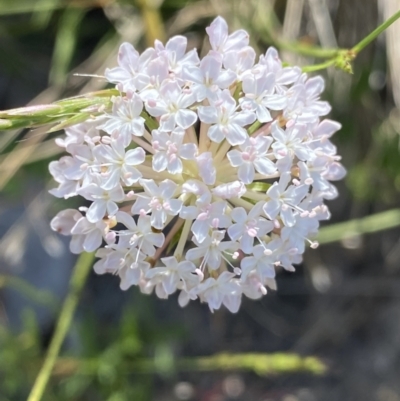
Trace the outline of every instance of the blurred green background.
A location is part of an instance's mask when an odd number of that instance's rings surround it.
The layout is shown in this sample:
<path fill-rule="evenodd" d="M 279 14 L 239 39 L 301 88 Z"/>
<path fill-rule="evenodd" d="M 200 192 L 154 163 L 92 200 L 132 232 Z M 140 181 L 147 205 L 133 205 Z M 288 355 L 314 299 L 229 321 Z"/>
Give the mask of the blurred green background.
<path fill-rule="evenodd" d="M 122 293 L 116 277 L 90 275 L 61 354 L 56 363 L 44 400 L 135 401 L 159 400 L 228 401 L 400 400 L 400 210 L 400 21 L 363 51 L 354 62 L 353 75 L 332 68 L 320 72 L 326 80 L 325 98 L 332 103 L 331 117 L 344 126 L 334 139 L 349 174 L 338 186 L 341 197 L 328 203 L 333 216 L 321 233 L 321 247 L 305 254 L 305 259 L 295 274 L 280 272 L 277 290 L 259 301 L 245 300 L 238 315 L 221 310 L 211 315 L 206 305 L 195 302 L 180 310 L 174 295 L 167 302 L 141 294 L 135 288 Z M 252 46 L 261 54 L 271 45 L 278 47 L 285 62 L 302 66 L 317 64 L 325 60 L 311 57 L 310 46 L 350 48 L 400 8 L 399 0 L 75 0 L 0 0 L 0 110 L 51 101 L 103 88 L 103 80 L 73 74 L 103 74 L 105 68 L 115 66 L 119 43 L 129 41 L 140 51 L 153 44 L 154 38 L 165 40 L 176 33 L 188 36 L 190 48 L 197 47 L 202 52 L 206 27 L 217 14 L 227 19 L 231 29 L 245 28 L 250 34 Z M 46 192 L 52 185 L 47 168 L 49 161 L 60 156 L 54 135 L 40 129 L 0 133 L 0 401 L 25 401 L 43 361 L 76 258 L 68 252 L 68 242 L 51 232 L 48 221 L 61 209 L 74 206 L 71 201 L 55 200 Z"/>

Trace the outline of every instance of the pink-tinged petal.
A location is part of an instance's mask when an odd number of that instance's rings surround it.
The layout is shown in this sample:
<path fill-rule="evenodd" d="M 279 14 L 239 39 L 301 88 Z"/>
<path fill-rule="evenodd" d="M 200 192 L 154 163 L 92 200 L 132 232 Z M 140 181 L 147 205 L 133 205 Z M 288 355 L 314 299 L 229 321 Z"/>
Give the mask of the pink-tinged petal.
<path fill-rule="evenodd" d="M 86 237 L 83 243 L 83 247 L 86 252 L 92 252 L 99 248 L 102 242 L 102 235 L 100 231 L 98 230 L 92 230 Z"/>
<path fill-rule="evenodd" d="M 325 85 L 323 78 L 319 76 L 315 76 L 317 77 L 310 78 L 305 84 L 307 95 L 308 96 L 313 97 L 311 96 L 316 96 L 323 92 Z"/>
<path fill-rule="evenodd" d="M 221 264 L 221 256 L 220 252 L 212 248 L 210 248 L 209 254 L 207 260 L 207 264 L 210 268 L 215 270 L 219 268 Z"/>
<path fill-rule="evenodd" d="M 222 64 L 222 59 L 211 56 L 205 56 L 202 60 L 200 64 L 200 70 L 202 71 L 203 77 L 209 77 L 207 78 L 212 80 L 212 82 L 216 81 L 220 76 Z M 204 78 L 203 79 L 204 82 Z"/>
<path fill-rule="evenodd" d="M 231 120 L 232 122 L 241 126 L 244 126 L 252 124 L 256 119 L 256 115 L 252 112 L 248 111 L 244 111 L 237 113 L 233 116 Z"/>
<path fill-rule="evenodd" d="M 109 200 L 108 202 L 107 200 L 106 210 L 107 208 L 107 216 L 115 216 L 119 209 L 118 205 L 113 201 Z"/>
<path fill-rule="evenodd" d="M 161 121 L 160 130 L 169 132 L 173 130 L 175 127 L 176 122 L 175 119 L 175 113 L 171 114 L 164 114 L 162 117 Z"/>
<path fill-rule="evenodd" d="M 287 98 L 286 96 L 278 95 L 272 95 L 265 98 L 264 98 L 262 102 L 263 106 L 270 108 L 268 109 L 277 110 L 283 110 L 287 105 Z"/>
<path fill-rule="evenodd" d="M 174 273 L 168 275 L 164 278 L 162 283 L 165 291 L 169 295 L 173 293 L 177 290 L 177 285 L 179 281 L 179 277 Z"/>
<path fill-rule="evenodd" d="M 170 199 L 174 194 L 178 186 L 177 184 L 172 181 L 168 179 L 162 181 L 159 186 L 159 193 L 162 198 L 166 199 Z"/>
<path fill-rule="evenodd" d="M 218 17 L 214 19 L 210 26 L 205 29 L 209 37 L 210 43 L 213 50 L 219 50 L 220 46 L 224 44 L 228 36 L 228 26 L 226 22 L 223 18 L 218 16 Z"/>
<path fill-rule="evenodd" d="M 115 155 L 110 146 L 102 145 L 98 145 L 93 148 L 93 157 L 101 162 L 109 162 L 113 163 L 115 160 Z"/>
<path fill-rule="evenodd" d="M 147 212 L 151 211 L 150 210 L 149 204 L 150 200 L 149 198 L 139 197 L 138 197 L 136 201 L 133 205 L 131 209 L 131 213 L 134 215 L 135 215 L 140 213 L 142 209 L 146 211 Z M 138 224 L 141 223 L 143 224 L 143 220 L 139 219 Z M 140 230 L 142 231 L 143 230 L 139 227 Z"/>
<path fill-rule="evenodd" d="M 282 69 L 282 74 L 278 77 L 277 82 L 282 85 L 286 85 L 291 84 L 297 80 L 300 77 L 301 73 L 301 69 L 298 67 L 287 67 Z"/>
<path fill-rule="evenodd" d="M 229 235 L 232 240 L 238 240 L 243 234 L 244 226 L 241 224 L 234 224 L 227 228 L 229 229 L 227 230 Z"/>
<path fill-rule="evenodd" d="M 161 233 L 150 233 L 146 235 L 146 240 L 147 240 L 153 244 L 155 246 L 159 248 L 160 247 L 164 244 L 165 238 L 163 234 Z M 151 254 L 150 256 L 152 256 Z"/>
<path fill-rule="evenodd" d="M 142 187 L 144 188 L 145 192 L 151 196 L 158 196 L 159 194 L 159 189 L 157 185 L 154 181 L 154 180 L 145 179 L 141 179 L 139 182 Z"/>
<path fill-rule="evenodd" d="M 189 160 L 194 159 L 197 153 L 197 149 L 198 150 L 196 145 L 192 143 L 187 143 L 189 144 L 183 144 L 180 149 L 179 151 L 179 155 L 181 158 Z"/>
<path fill-rule="evenodd" d="M 292 227 L 295 225 L 296 221 L 293 210 L 290 208 L 288 208 L 284 210 L 282 209 L 280 213 L 281 218 L 284 225 L 288 227 Z"/>
<path fill-rule="evenodd" d="M 130 268 L 126 268 L 125 273 L 123 279 L 121 279 L 120 286 L 121 290 L 125 291 L 133 285 L 137 285 L 139 282 L 142 274 L 140 269 L 138 268 L 133 268 L 135 269 Z"/>
<path fill-rule="evenodd" d="M 321 136 L 325 136 L 329 137 L 335 133 L 337 131 L 341 129 L 341 124 L 335 121 L 330 120 L 328 119 L 324 119 L 313 131 L 314 135 Z"/>
<path fill-rule="evenodd" d="M 83 244 L 82 245 L 83 239 L 84 237 L 81 235 L 77 235 L 72 237 L 70 243 L 69 247 L 70 251 L 74 254 L 78 254 L 84 251 Z"/>
<path fill-rule="evenodd" d="M 223 102 L 222 107 L 228 112 L 223 114 L 225 114 L 232 115 L 235 111 L 237 104 L 236 100 L 233 98 L 228 89 L 225 89 L 220 93 L 219 97 Z"/>
<path fill-rule="evenodd" d="M 178 127 L 171 133 L 170 138 L 171 142 L 178 146 L 181 146 L 183 139 L 185 135 L 185 131 L 182 129 Z"/>
<path fill-rule="evenodd" d="M 125 193 L 121 186 L 120 185 L 110 191 L 109 192 L 110 199 L 111 199 L 116 202 L 120 202 L 124 200 L 125 198 Z"/>
<path fill-rule="evenodd" d="M 233 146 L 243 144 L 248 137 L 248 134 L 246 130 L 240 126 L 236 124 L 230 124 L 229 127 L 227 135 L 226 133 L 226 138 L 229 143 Z"/>
<path fill-rule="evenodd" d="M 346 170 L 341 164 L 337 162 L 334 162 L 329 165 L 328 170 L 324 175 L 325 178 L 331 181 L 341 180 L 347 174 Z"/>
<path fill-rule="evenodd" d="M 245 194 L 246 190 L 246 188 L 243 182 L 238 181 L 235 181 L 223 184 L 222 184 L 212 189 L 212 192 L 214 195 L 223 199 L 239 198 Z"/>
<path fill-rule="evenodd" d="M 196 122 L 197 118 L 197 114 L 193 111 L 185 109 L 181 109 L 176 112 L 175 119 L 177 125 L 182 128 L 185 129 L 189 128 L 191 126 Z"/>
<path fill-rule="evenodd" d="M 203 84 L 204 78 L 202 71 L 198 67 L 194 66 L 185 66 L 183 69 L 183 78 L 189 81 L 199 84 Z"/>
<path fill-rule="evenodd" d="M 267 194 L 271 199 L 279 199 L 281 194 L 281 192 L 279 186 L 277 182 L 274 182 L 272 186 L 268 189 Z"/>
<path fill-rule="evenodd" d="M 279 201 L 275 200 L 270 200 L 264 205 L 263 209 L 268 218 L 273 219 L 275 219 L 279 212 L 281 208 L 281 205 Z"/>
<path fill-rule="evenodd" d="M 189 249 L 186 253 L 186 259 L 189 260 L 194 260 L 199 259 L 203 257 L 207 251 L 207 249 L 201 247 L 197 247 L 195 248 Z"/>
<path fill-rule="evenodd" d="M 241 301 L 241 296 L 236 294 L 234 295 L 225 295 L 223 299 L 223 303 L 231 313 L 237 313 L 240 307 Z"/>
<path fill-rule="evenodd" d="M 243 251 L 244 252 L 250 255 L 253 249 L 254 241 L 254 237 L 248 236 L 250 235 L 244 234 L 240 241 L 240 246 Z"/>
<path fill-rule="evenodd" d="M 164 229 L 164 224 L 167 218 L 166 212 L 163 210 L 153 210 L 152 212 L 151 219 L 151 223 L 153 227 L 160 230 Z"/>
<path fill-rule="evenodd" d="M 243 79 L 242 85 L 242 89 L 245 94 L 257 94 L 257 82 L 253 75 L 245 75 Z"/>
<path fill-rule="evenodd" d="M 328 102 L 324 101 L 320 101 L 313 103 L 309 110 L 314 114 L 321 116 L 328 114 L 331 110 L 331 107 Z"/>
<path fill-rule="evenodd" d="M 187 291 L 181 290 L 180 295 L 179 293 L 178 300 L 179 306 L 183 308 L 184 307 L 189 303 L 191 298 L 190 297 Z"/>
<path fill-rule="evenodd" d="M 242 152 L 239 151 L 235 149 L 233 150 L 232 150 L 227 153 L 227 157 L 232 167 L 237 167 L 243 164 L 244 162 L 242 158 Z"/>
<path fill-rule="evenodd" d="M 244 223 L 247 219 L 247 214 L 244 208 L 242 207 L 237 207 L 233 209 L 231 213 L 231 216 L 234 221 L 238 223 Z M 229 233 L 229 230 L 228 231 Z"/>
<path fill-rule="evenodd" d="M 283 173 L 282 174 L 280 178 L 278 186 L 280 191 L 280 192 L 284 192 L 291 180 L 291 173 L 287 171 Z"/>
<path fill-rule="evenodd" d="M 267 176 L 270 175 L 274 174 L 277 170 L 277 169 L 274 163 L 270 160 L 266 158 L 259 158 L 254 161 L 254 166 L 257 171 L 258 172 Z"/>
<path fill-rule="evenodd" d="M 192 49 L 183 56 L 180 61 L 180 64 L 185 66 L 194 65 L 199 65 L 200 61 L 198 54 L 196 49 Z"/>
<path fill-rule="evenodd" d="M 147 111 L 151 116 L 155 117 L 159 117 L 168 113 L 168 109 L 167 106 L 163 100 L 150 98 L 145 103 L 145 107 Z"/>
<path fill-rule="evenodd" d="M 207 124 L 213 124 L 218 122 L 218 115 L 217 108 L 212 106 L 200 106 L 199 108 L 198 106 L 198 111 L 199 119 L 203 122 Z"/>
<path fill-rule="evenodd" d="M 242 260 L 240 265 L 243 270 L 244 274 L 245 272 L 249 272 L 255 268 L 257 262 L 257 260 L 255 257 L 251 256 L 247 257 L 244 257 Z M 257 248 L 256 246 L 255 250 Z"/>
<path fill-rule="evenodd" d="M 170 208 L 168 211 L 169 214 L 173 215 L 177 215 L 180 211 L 182 207 L 182 201 L 178 199 L 172 199 L 168 202 L 170 207 Z"/>
<path fill-rule="evenodd" d="M 209 224 L 206 220 L 202 221 L 200 220 L 196 220 L 193 224 L 191 229 L 195 237 L 199 243 L 203 242 L 207 236 L 210 228 Z"/>
<path fill-rule="evenodd" d="M 155 288 L 155 292 L 158 298 L 162 299 L 166 299 L 168 298 L 168 294 L 165 292 L 164 288 L 161 284 L 157 284 Z"/>
<path fill-rule="evenodd" d="M 76 223 L 82 216 L 80 212 L 74 209 L 65 209 L 67 210 L 60 211 L 52 220 L 50 224 L 53 231 L 55 231 L 63 235 L 71 235 L 71 231 L 73 227 L 74 227 Z"/>
<path fill-rule="evenodd" d="M 214 166 L 213 165 L 213 161 L 211 152 L 204 152 L 199 155 L 196 159 L 199 171 L 199 174 L 205 184 L 210 185 L 214 185 L 216 178 L 216 170 Z"/>
<path fill-rule="evenodd" d="M 181 174 L 183 169 L 183 165 L 181 159 L 177 157 L 175 159 L 168 163 L 168 172 L 171 174 Z"/>
<path fill-rule="evenodd" d="M 103 219 L 106 214 L 107 201 L 103 200 L 97 200 L 92 203 L 87 212 L 86 215 L 87 220 L 92 223 L 95 223 Z"/>
<path fill-rule="evenodd" d="M 125 156 L 125 164 L 131 166 L 138 165 L 144 162 L 145 158 L 145 152 L 143 148 L 137 147 L 139 148 L 132 149 L 127 152 Z"/>
<path fill-rule="evenodd" d="M 273 122 L 275 123 L 272 123 L 271 132 L 272 135 L 276 141 L 281 142 L 286 142 L 286 138 L 285 131 L 284 131 L 279 127 L 277 123 Z"/>
<path fill-rule="evenodd" d="M 238 172 L 238 178 L 245 184 L 249 184 L 253 182 L 255 172 L 253 164 L 248 162 L 245 162 L 239 167 Z"/>
<path fill-rule="evenodd" d="M 115 169 L 111 170 L 110 175 L 102 182 L 101 187 L 102 188 L 106 190 L 111 190 L 117 186 L 118 185 L 120 185 L 120 175 L 121 171 L 118 167 L 118 169 Z"/>
<path fill-rule="evenodd" d="M 116 67 L 111 69 L 107 68 L 105 71 L 105 76 L 108 81 L 112 83 L 122 83 L 126 84 L 130 81 L 132 89 L 134 86 L 132 80 L 132 74 L 120 67 Z"/>
<path fill-rule="evenodd" d="M 215 142 L 218 143 L 222 142 L 222 141 L 225 137 L 227 130 L 228 129 L 223 126 L 219 125 L 214 125 L 210 127 L 209 128 L 207 134 L 210 139 Z"/>
<path fill-rule="evenodd" d="M 215 311 L 213 310 L 218 310 L 221 306 L 224 296 L 217 288 L 213 287 L 211 289 L 206 292 L 208 293 L 204 295 L 209 305 L 211 312 Z"/>
<path fill-rule="evenodd" d="M 176 35 L 169 40 L 166 45 L 165 48 L 168 52 L 175 52 L 176 58 L 178 60 L 180 60 L 184 55 L 186 50 L 187 44 L 187 38 L 183 36 L 177 35 Z"/>
<path fill-rule="evenodd" d="M 142 176 L 141 172 L 135 168 L 130 166 L 124 166 L 121 172 L 122 172 L 123 176 L 122 175 L 122 180 L 125 184 L 129 186 L 132 185 L 138 181 Z"/>
<path fill-rule="evenodd" d="M 152 166 L 154 170 L 154 171 L 159 172 L 163 171 L 167 168 L 168 162 L 168 160 L 165 152 L 158 152 L 153 156 L 152 161 Z"/>
<path fill-rule="evenodd" d="M 139 58 L 139 54 L 132 44 L 125 42 L 121 44 L 121 45 L 118 52 L 118 62 L 121 67 L 128 71 L 132 71 L 136 69 L 138 65 Z"/>
<path fill-rule="evenodd" d="M 262 105 L 258 105 L 256 109 L 256 112 L 257 118 L 260 122 L 265 123 L 271 121 L 272 121 L 272 117 L 270 113 L 267 108 Z"/>
<path fill-rule="evenodd" d="M 186 89 L 182 94 L 180 98 L 179 99 L 179 104 L 178 104 L 180 109 L 184 109 L 189 108 L 192 104 L 196 102 L 196 95 L 192 90 L 188 89 Z"/>
<path fill-rule="evenodd" d="M 225 47 L 225 51 L 234 50 L 239 50 L 245 47 L 249 44 L 249 34 L 244 30 L 238 30 L 229 35 L 229 36 L 224 47 Z"/>
<path fill-rule="evenodd" d="M 169 81 L 164 81 L 160 88 L 160 93 L 163 98 L 168 102 L 166 103 L 172 102 L 176 102 L 176 100 L 180 97 L 182 90 L 180 86 L 177 81 L 173 81 L 167 80 Z"/>
<path fill-rule="evenodd" d="M 137 227 L 135 222 L 131 215 L 128 214 L 128 213 L 121 211 L 120 211 L 116 214 L 116 218 L 118 222 L 123 224 L 127 229 L 134 231 L 136 231 Z"/>

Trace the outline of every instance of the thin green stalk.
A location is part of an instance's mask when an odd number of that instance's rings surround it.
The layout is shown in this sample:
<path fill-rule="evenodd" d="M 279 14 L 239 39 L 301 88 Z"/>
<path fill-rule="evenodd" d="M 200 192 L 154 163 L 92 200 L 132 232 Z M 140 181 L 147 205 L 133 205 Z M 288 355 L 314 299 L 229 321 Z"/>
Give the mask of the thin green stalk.
<path fill-rule="evenodd" d="M 400 226 L 400 209 L 394 209 L 392 210 L 386 211 L 362 218 L 356 219 L 341 223 L 329 225 L 320 229 L 317 239 L 320 244 L 324 244 L 342 240 L 363 234 L 376 232 Z"/>
<path fill-rule="evenodd" d="M 356 45 L 355 45 L 351 50 L 357 54 L 358 53 L 362 50 L 374 40 L 393 23 L 400 18 L 400 10 L 388 19 L 373 31 Z"/>
<path fill-rule="evenodd" d="M 249 127 L 247 131 L 248 131 L 248 134 L 251 135 L 256 131 L 257 131 L 257 129 L 261 127 L 262 123 L 261 122 L 257 120 L 258 121 L 256 121 Z"/>
<path fill-rule="evenodd" d="M 320 70 L 325 69 L 335 64 L 336 59 L 332 59 L 323 63 L 307 66 L 302 67 L 302 71 L 305 72 L 312 72 Z"/>
<path fill-rule="evenodd" d="M 72 321 L 81 293 L 91 268 L 94 257 L 94 253 L 82 253 L 79 257 L 76 263 L 70 280 L 69 291 L 63 304 L 51 342 L 46 355 L 45 360 L 32 388 L 27 401 L 40 401 L 44 393 L 62 345 Z"/>

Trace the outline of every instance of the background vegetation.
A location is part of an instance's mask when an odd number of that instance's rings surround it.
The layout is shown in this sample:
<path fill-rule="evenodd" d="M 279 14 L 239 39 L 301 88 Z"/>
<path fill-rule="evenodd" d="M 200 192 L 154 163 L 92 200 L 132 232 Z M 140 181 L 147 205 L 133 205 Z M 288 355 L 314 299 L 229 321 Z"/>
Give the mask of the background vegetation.
<path fill-rule="evenodd" d="M 61 353 L 56 361 L 44 400 L 143 401 L 191 400 L 202 401 L 255 400 L 300 401 L 359 400 L 400 401 L 400 240 L 400 207 L 399 203 L 400 179 L 400 22 L 396 23 L 355 58 L 352 75 L 332 67 L 321 70 L 328 86 L 324 97 L 333 104 L 332 118 L 344 125 L 334 140 L 349 174 L 339 185 L 340 198 L 329 203 L 333 217 L 320 234 L 321 248 L 306 253 L 304 262 L 295 274 L 280 273 L 277 292 L 270 292 L 262 301 L 246 301 L 236 316 L 222 310 L 210 315 L 207 306 L 194 303 L 181 310 L 173 296 L 168 302 L 140 294 L 135 288 L 121 293 L 116 277 L 90 273 Z M 253 46 L 262 54 L 270 44 L 278 47 L 285 62 L 305 66 L 332 64 L 328 49 L 351 48 L 382 22 L 400 9 L 400 0 L 75 0 L 0 0 L 0 109 L 50 102 L 58 99 L 103 88 L 103 80 L 74 74 L 103 74 L 106 66 L 115 66 L 118 45 L 126 40 L 142 51 L 157 38 L 164 40 L 175 34 L 187 35 L 190 47 L 203 48 L 205 28 L 217 14 L 226 17 L 232 29 L 245 28 L 250 34 Z M 52 185 L 47 168 L 48 162 L 59 155 L 60 149 L 53 143 L 56 135 L 37 129 L 0 132 L 0 401 L 25 401 L 41 366 L 65 295 L 75 258 L 68 252 L 68 242 L 51 232 L 48 223 L 57 211 L 71 205 L 53 198 L 46 192 Z"/>

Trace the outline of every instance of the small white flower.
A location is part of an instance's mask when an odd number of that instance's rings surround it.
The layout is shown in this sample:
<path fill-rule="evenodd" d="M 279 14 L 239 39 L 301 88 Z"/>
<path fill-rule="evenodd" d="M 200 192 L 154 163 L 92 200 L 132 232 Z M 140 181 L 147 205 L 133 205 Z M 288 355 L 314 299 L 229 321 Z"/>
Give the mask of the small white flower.
<path fill-rule="evenodd" d="M 268 177 L 276 172 L 276 166 L 269 157 L 270 157 L 267 153 L 269 147 L 272 142 L 272 138 L 268 137 L 259 136 L 254 138 L 252 137 L 248 138 L 240 147 L 241 151 L 234 149 L 227 153 L 227 157 L 233 167 L 238 167 L 238 178 L 246 184 L 249 184 L 254 181 L 255 171 Z"/>
<path fill-rule="evenodd" d="M 187 260 L 194 260 L 204 258 L 202 264 L 203 266 L 207 265 L 210 269 L 215 270 L 219 268 L 223 258 L 226 258 L 222 255 L 228 251 L 236 251 L 238 248 L 238 243 L 231 241 L 222 241 L 225 235 L 225 231 L 214 230 L 211 235 L 207 235 L 205 239 L 200 243 L 194 238 L 194 243 L 198 246 L 195 248 L 193 248 L 187 251 L 186 256 Z"/>
<path fill-rule="evenodd" d="M 126 148 L 132 141 L 132 135 L 137 136 L 142 136 L 144 131 L 144 118 L 140 116 L 143 109 L 143 102 L 136 93 L 129 98 L 117 97 L 113 99 L 113 105 L 112 114 L 107 116 L 108 118 L 105 123 L 99 126 L 98 128 L 103 130 L 111 135 L 116 132 L 123 137 L 123 143 Z"/>
<path fill-rule="evenodd" d="M 223 90 L 216 101 L 211 102 L 212 106 L 199 106 L 198 111 L 200 120 L 203 122 L 211 125 L 208 131 L 208 136 L 213 142 L 220 143 L 225 139 L 233 146 L 244 143 L 248 137 L 247 131 L 243 127 L 253 123 L 255 120 L 255 114 L 251 111 L 246 110 L 239 112 L 236 111 L 237 107 L 236 101 L 230 94 L 229 90 Z"/>
<path fill-rule="evenodd" d="M 177 81 L 166 81 L 160 86 L 159 98 L 146 99 L 146 109 L 152 117 L 160 117 L 160 130 L 169 132 L 173 130 L 176 124 L 183 129 L 187 129 L 195 123 L 197 119 L 197 114 L 193 111 L 188 109 L 196 100 L 193 92 L 188 89 L 182 89 Z"/>
<path fill-rule="evenodd" d="M 152 143 L 155 153 L 153 157 L 152 164 L 154 171 L 159 172 L 166 170 L 172 174 L 182 174 L 183 166 L 181 159 L 189 160 L 194 159 L 197 152 L 197 146 L 192 143 L 182 144 L 185 133 L 183 129 L 178 127 L 170 134 L 157 130 L 152 131 L 153 142 Z"/>
<path fill-rule="evenodd" d="M 173 181 L 167 179 L 161 182 L 159 186 L 152 180 L 141 179 L 140 182 L 145 192 L 140 195 L 133 206 L 131 212 L 135 214 L 147 213 L 151 212 L 151 223 L 154 228 L 159 229 L 163 229 L 168 215 L 175 216 L 180 212 L 182 205 L 182 201 L 178 199 L 172 199 L 178 187 Z"/>
<path fill-rule="evenodd" d="M 98 145 L 93 149 L 93 153 L 102 166 L 105 170 L 103 173 L 103 181 L 101 184 L 102 189 L 111 190 L 120 184 L 120 181 L 129 186 L 137 182 L 142 175 L 138 169 L 134 167 L 143 163 L 145 159 L 145 151 L 140 147 L 126 151 L 125 152 L 124 138 L 120 136 L 118 138 L 110 140 L 110 145 Z"/>

